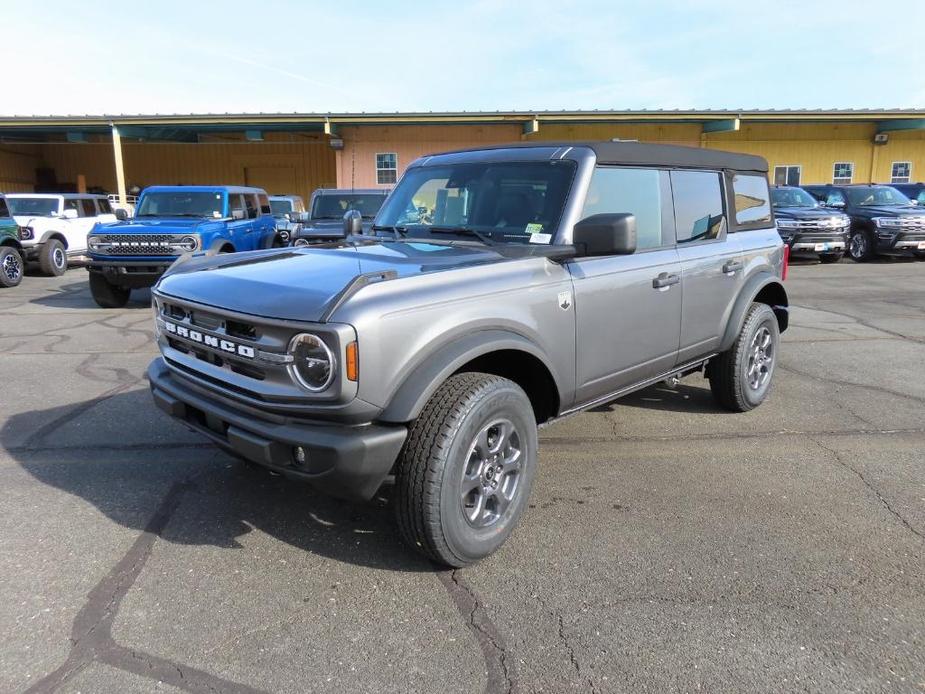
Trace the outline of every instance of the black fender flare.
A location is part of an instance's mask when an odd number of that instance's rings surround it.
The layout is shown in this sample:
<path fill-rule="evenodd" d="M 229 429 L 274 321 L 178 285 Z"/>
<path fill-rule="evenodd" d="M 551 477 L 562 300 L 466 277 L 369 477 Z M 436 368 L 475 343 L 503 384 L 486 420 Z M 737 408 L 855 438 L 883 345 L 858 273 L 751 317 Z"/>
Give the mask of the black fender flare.
<path fill-rule="evenodd" d="M 214 239 L 206 250 L 205 248 L 207 254 L 212 255 L 217 255 L 220 251 L 221 248 L 227 245 L 232 247 L 233 251 L 235 250 L 233 244 L 228 238 L 219 237 Z"/>
<path fill-rule="evenodd" d="M 425 355 L 405 378 L 389 399 L 388 404 L 377 419 L 382 422 L 405 423 L 417 418 L 424 406 L 441 384 L 464 365 L 476 358 L 495 351 L 508 350 L 521 351 L 538 359 L 549 373 L 561 398 L 562 392 L 547 358 L 535 344 L 523 336 L 507 330 L 489 329 L 474 332 L 452 342 L 441 346 Z"/>
<path fill-rule="evenodd" d="M 42 236 L 41 239 L 37 241 L 37 244 L 46 244 L 49 240 L 54 239 L 61 241 L 66 250 L 68 247 L 68 243 L 63 232 L 55 229 L 47 230 Z"/>
<path fill-rule="evenodd" d="M 719 351 L 725 351 L 731 347 L 742 328 L 748 309 L 762 291 L 769 290 L 775 300 L 770 304 L 778 319 L 781 334 L 788 328 L 789 302 L 786 292 L 780 278 L 768 271 L 762 271 L 748 278 L 735 303 L 729 317 L 724 334 L 719 347 Z"/>
<path fill-rule="evenodd" d="M 21 256 L 23 252 L 23 248 L 19 241 L 13 238 L 6 238 L 0 243 L 0 247 L 10 247 L 17 251 Z"/>

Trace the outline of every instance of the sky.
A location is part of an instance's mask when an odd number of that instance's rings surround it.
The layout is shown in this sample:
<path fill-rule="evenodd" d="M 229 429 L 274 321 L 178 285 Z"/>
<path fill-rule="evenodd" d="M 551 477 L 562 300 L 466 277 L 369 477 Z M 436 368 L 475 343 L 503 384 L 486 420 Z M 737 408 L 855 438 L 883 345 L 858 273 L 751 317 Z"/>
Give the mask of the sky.
<path fill-rule="evenodd" d="M 438 111 L 487 110 L 851 108 L 925 108 L 925 1 L 843 2 L 726 0 L 621 2 L 473 1 L 287 2 L 283 0 L 121 3 L 0 0 L 5 66 L 0 95 L 0 115 Z"/>

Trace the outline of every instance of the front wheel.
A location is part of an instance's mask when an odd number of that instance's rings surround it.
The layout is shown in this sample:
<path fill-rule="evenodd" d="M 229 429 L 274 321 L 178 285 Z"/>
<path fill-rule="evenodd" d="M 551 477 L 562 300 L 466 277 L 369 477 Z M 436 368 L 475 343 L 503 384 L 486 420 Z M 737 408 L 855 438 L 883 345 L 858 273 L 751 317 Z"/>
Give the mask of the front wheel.
<path fill-rule="evenodd" d="M 776 363 L 780 338 L 777 317 L 767 304 L 753 303 L 749 309 L 739 334 L 730 349 L 713 358 L 708 366 L 708 375 L 712 393 L 719 404 L 730 411 L 743 412 L 753 409 L 762 403 L 770 392 L 772 378 Z"/>
<path fill-rule="evenodd" d="M 822 264 L 830 264 L 839 262 L 843 257 L 844 254 L 841 252 L 837 252 L 833 253 L 827 253 L 819 255 L 819 259 Z"/>
<path fill-rule="evenodd" d="M 61 276 L 66 272 L 68 265 L 66 250 L 62 242 L 56 239 L 51 239 L 42 245 L 39 254 L 39 263 L 42 273 L 49 276 Z"/>
<path fill-rule="evenodd" d="M 875 242 L 871 234 L 864 230 L 857 230 L 852 233 L 848 243 L 848 254 L 855 262 L 865 262 L 871 260 L 875 254 Z"/>
<path fill-rule="evenodd" d="M 15 248 L 3 245 L 0 249 L 0 287 L 10 288 L 17 286 L 21 283 L 24 272 L 24 263 L 22 257 Z"/>
<path fill-rule="evenodd" d="M 518 385 L 502 377 L 481 373 L 464 373 L 453 376 L 440 386 L 411 426 L 397 469 L 395 507 L 400 534 L 407 544 L 433 561 L 453 567 L 461 567 L 476 562 L 498 549 L 509 537 L 526 507 L 535 474 L 537 455 L 537 427 L 530 401 Z"/>
<path fill-rule="evenodd" d="M 95 272 L 91 272 L 89 280 L 91 293 L 95 302 L 102 308 L 122 308 L 127 304 L 130 296 L 130 289 L 111 284 L 106 279 L 102 274 Z"/>

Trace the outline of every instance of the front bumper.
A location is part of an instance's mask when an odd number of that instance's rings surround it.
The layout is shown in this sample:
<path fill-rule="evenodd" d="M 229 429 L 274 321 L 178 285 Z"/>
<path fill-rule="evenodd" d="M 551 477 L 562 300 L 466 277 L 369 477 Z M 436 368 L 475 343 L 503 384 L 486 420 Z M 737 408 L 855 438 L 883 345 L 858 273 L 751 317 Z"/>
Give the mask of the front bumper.
<path fill-rule="evenodd" d="M 290 418 L 261 419 L 205 397 L 188 386 L 172 372 L 162 358 L 156 358 L 149 367 L 148 376 L 153 397 L 158 407 L 208 438 L 224 450 L 292 478 L 307 480 L 317 488 L 333 496 L 364 501 L 372 498 L 392 469 L 407 435 L 406 427 L 369 424 L 355 426 Z M 305 450 L 305 464 L 297 464 L 293 455 L 295 446 Z"/>
<path fill-rule="evenodd" d="M 878 252 L 882 252 L 894 254 L 909 255 L 917 253 L 925 252 L 925 232 L 900 232 L 896 234 L 886 234 L 881 231 L 878 234 L 878 243 L 877 248 Z"/>
<path fill-rule="evenodd" d="M 95 257 L 91 257 L 87 266 L 88 271 L 103 274 L 110 283 L 129 288 L 141 288 L 153 286 L 175 260 L 156 258 L 149 260 L 125 260 L 121 259 L 101 260 Z"/>
<path fill-rule="evenodd" d="M 790 248 L 792 252 L 827 253 L 839 253 L 844 252 L 847 246 L 848 233 L 821 233 L 817 231 L 798 231 L 787 235 L 781 231 L 781 235 L 784 241 Z"/>

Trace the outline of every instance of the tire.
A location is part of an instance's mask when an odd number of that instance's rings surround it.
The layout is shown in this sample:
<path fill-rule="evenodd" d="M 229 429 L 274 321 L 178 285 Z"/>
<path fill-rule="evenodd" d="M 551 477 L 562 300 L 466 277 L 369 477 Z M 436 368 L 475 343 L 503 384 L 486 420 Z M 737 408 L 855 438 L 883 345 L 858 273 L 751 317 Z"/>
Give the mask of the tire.
<path fill-rule="evenodd" d="M 296 238 L 293 242 L 293 246 L 295 247 L 299 247 L 308 246 L 310 245 L 308 241 L 308 240 L 301 238 Z"/>
<path fill-rule="evenodd" d="M 834 253 L 827 253 L 819 255 L 819 259 L 822 264 L 830 264 L 839 262 L 844 256 L 844 252 L 836 252 Z"/>
<path fill-rule="evenodd" d="M 744 412 L 754 409 L 766 399 L 771 389 L 772 376 L 776 365 L 780 339 L 778 321 L 773 311 L 767 304 L 753 303 L 749 309 L 740 332 L 730 349 L 713 358 L 708 366 L 708 374 L 711 390 L 716 401 L 725 409 L 736 412 Z"/>
<path fill-rule="evenodd" d="M 131 290 L 127 288 L 122 287 L 109 283 L 102 274 L 95 272 L 90 272 L 90 287 L 93 298 L 98 305 L 103 308 L 122 308 L 127 304 L 130 297 Z"/>
<path fill-rule="evenodd" d="M 48 276 L 60 276 L 64 274 L 68 267 L 68 263 L 66 251 L 63 243 L 59 240 L 55 239 L 51 239 L 42 245 L 39 256 L 39 263 L 42 273 Z"/>
<path fill-rule="evenodd" d="M 457 568 L 472 564 L 497 550 L 509 537 L 526 507 L 535 474 L 537 455 L 537 426 L 530 401 L 518 385 L 502 377 L 481 373 L 464 373 L 453 376 L 438 388 L 411 427 L 397 466 L 395 508 L 400 534 L 405 543 L 434 562 Z"/>
<path fill-rule="evenodd" d="M 865 262 L 871 260 L 875 255 L 875 241 L 871 234 L 865 230 L 855 230 L 849 238 L 847 251 L 849 256 L 856 262 Z"/>
<path fill-rule="evenodd" d="M 0 287 L 9 288 L 17 286 L 21 283 L 24 273 L 24 262 L 18 250 L 9 246 L 2 246 L 0 249 Z"/>

